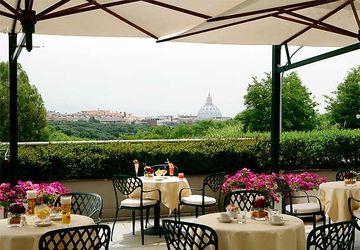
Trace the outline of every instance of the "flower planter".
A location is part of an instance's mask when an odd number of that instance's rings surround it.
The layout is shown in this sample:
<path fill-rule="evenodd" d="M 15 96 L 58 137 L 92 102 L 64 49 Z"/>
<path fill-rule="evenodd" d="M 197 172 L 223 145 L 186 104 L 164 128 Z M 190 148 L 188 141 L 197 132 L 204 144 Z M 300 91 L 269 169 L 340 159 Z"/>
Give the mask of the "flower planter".
<path fill-rule="evenodd" d="M 344 179 L 344 182 L 346 186 L 355 186 L 356 184 L 357 179 L 355 178 L 348 178 Z"/>
<path fill-rule="evenodd" d="M 256 208 L 258 209 L 253 209 L 251 213 L 251 215 L 252 219 L 256 220 L 263 221 L 268 219 L 268 211 L 264 208 Z"/>
<path fill-rule="evenodd" d="M 25 220 L 25 215 L 23 214 L 13 214 L 9 212 L 7 215 L 7 222 L 9 227 L 20 227 L 24 226 Z"/>

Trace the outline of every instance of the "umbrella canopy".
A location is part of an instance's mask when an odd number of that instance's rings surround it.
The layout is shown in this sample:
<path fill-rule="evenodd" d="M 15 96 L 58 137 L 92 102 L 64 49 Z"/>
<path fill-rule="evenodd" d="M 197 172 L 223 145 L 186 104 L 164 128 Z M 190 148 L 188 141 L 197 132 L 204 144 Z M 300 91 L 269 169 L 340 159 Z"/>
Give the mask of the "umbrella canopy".
<path fill-rule="evenodd" d="M 358 42 L 360 38 L 360 0 L 315 0 L 311 1 L 307 0 L 244 0 L 236 6 L 228 10 L 221 14 L 207 20 L 193 28 L 180 34 L 158 40 L 163 41 L 175 40 L 181 42 L 234 44 L 285 45 L 314 46 L 333 47 L 344 46 Z"/>
<path fill-rule="evenodd" d="M 91 0 L 0 0 L 0 32 L 6 33 L 12 31 L 15 18 L 18 24 L 28 18 L 26 12 L 36 11 L 31 18 L 35 23 L 35 33 L 39 34 L 114 37 L 149 37 L 156 38 L 167 35 L 185 31 L 199 24 L 205 20 L 221 13 L 233 7 L 239 3 L 239 0 L 158 0 L 99 0 L 97 1 Z M 22 28 L 21 25 L 16 25 L 15 32 L 19 32 Z"/>

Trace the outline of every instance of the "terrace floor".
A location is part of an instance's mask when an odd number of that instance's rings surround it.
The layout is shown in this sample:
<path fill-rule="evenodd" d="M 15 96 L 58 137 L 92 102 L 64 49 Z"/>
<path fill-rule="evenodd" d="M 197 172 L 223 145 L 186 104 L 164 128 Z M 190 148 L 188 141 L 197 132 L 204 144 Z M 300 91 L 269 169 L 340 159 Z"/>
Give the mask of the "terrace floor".
<path fill-rule="evenodd" d="M 141 244 L 140 229 L 140 225 L 138 219 L 136 222 L 136 236 L 132 235 L 132 227 L 131 221 L 125 221 L 117 222 L 114 233 L 114 240 L 110 244 L 110 249 L 116 250 L 119 249 L 125 249 L 130 250 L 137 249 L 156 250 L 167 249 L 164 237 L 159 238 L 158 236 L 153 236 L 145 235 L 145 244 L 143 247 Z M 356 235 L 355 250 L 360 250 L 360 232 L 356 229 Z M 312 223 L 308 221 L 305 225 L 306 236 L 312 229 Z M 183 220 L 191 222 L 195 220 L 195 217 L 182 217 L 182 221 Z M 112 226 L 112 222 L 107 223 L 110 226 Z M 322 225 L 322 221 L 317 224 Z"/>

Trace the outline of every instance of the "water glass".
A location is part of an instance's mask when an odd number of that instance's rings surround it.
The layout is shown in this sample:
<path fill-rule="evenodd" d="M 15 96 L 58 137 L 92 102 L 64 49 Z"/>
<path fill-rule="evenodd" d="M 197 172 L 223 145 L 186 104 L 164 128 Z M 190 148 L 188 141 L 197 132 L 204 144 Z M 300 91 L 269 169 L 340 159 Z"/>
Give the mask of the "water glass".
<path fill-rule="evenodd" d="M 237 216 L 237 221 L 239 224 L 243 224 L 246 223 L 246 211 L 239 211 L 238 215 Z"/>
<path fill-rule="evenodd" d="M 71 221 L 71 214 L 70 216 L 71 210 L 71 196 L 61 196 L 60 199 L 61 206 L 62 218 L 62 224 L 65 226 L 69 226 Z"/>

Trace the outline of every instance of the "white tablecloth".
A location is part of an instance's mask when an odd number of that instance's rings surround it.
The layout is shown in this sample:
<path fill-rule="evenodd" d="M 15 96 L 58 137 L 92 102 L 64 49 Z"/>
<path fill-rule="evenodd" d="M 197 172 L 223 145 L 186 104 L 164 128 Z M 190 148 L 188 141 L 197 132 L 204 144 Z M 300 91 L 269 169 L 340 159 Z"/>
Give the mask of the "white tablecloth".
<path fill-rule="evenodd" d="M 9 228 L 7 224 L 7 220 L 5 219 L 0 220 L 0 250 L 38 250 L 38 243 L 41 236 L 42 235 L 47 232 L 50 231 L 63 228 L 61 221 L 54 221 L 53 224 L 47 227 L 36 227 L 34 224 L 35 220 L 37 220 L 35 216 L 27 217 L 27 225 L 21 228 L 17 227 L 13 227 Z M 94 223 L 93 219 L 89 217 L 80 215 L 71 214 L 71 222 L 70 226 L 78 226 L 93 225 Z"/>
<path fill-rule="evenodd" d="M 159 189 L 161 192 L 162 202 L 165 206 L 169 208 L 170 214 L 178 206 L 179 202 L 179 193 L 182 188 L 186 188 L 190 187 L 188 182 L 186 178 L 180 179 L 177 177 L 169 177 L 160 181 L 156 181 L 155 179 L 147 179 L 143 177 L 140 177 L 143 182 L 143 191 L 150 190 Z M 158 192 L 151 192 L 149 193 L 144 193 L 143 197 L 146 199 L 158 199 Z M 140 196 L 140 190 L 138 189 L 132 193 L 129 197 L 131 198 L 135 198 Z M 182 196 L 185 197 L 191 195 L 191 190 L 185 190 L 182 192 Z"/>
<path fill-rule="evenodd" d="M 332 221 L 337 222 L 351 220 L 351 215 L 348 206 L 348 198 L 352 197 L 360 199 L 360 181 L 354 186 L 345 186 L 344 181 L 338 181 L 336 182 L 332 182 L 322 183 L 319 187 L 319 198 L 322 204 L 325 208 L 326 214 L 330 217 Z M 353 209 L 357 209 L 357 207 L 353 207 Z"/>
<path fill-rule="evenodd" d="M 219 250 L 279 250 L 304 250 L 306 246 L 305 235 L 305 230 L 303 221 L 295 217 L 287 215 L 282 215 L 287 221 L 284 225 L 280 226 L 270 225 L 268 221 L 259 221 L 251 220 L 249 215 L 246 224 L 238 224 L 235 220 L 231 223 L 220 223 L 216 218 L 220 216 L 219 212 L 198 217 L 195 222 L 196 223 L 203 224 L 209 226 L 215 230 L 218 236 L 219 246 Z"/>

